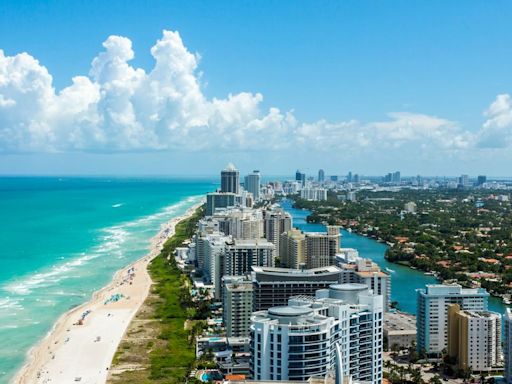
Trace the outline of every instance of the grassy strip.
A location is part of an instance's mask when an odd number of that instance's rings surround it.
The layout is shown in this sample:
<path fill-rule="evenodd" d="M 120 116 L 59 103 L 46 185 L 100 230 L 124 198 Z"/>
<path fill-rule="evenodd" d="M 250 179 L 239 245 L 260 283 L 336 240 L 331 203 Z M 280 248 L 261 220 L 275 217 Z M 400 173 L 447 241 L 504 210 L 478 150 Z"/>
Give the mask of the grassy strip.
<path fill-rule="evenodd" d="M 113 383 L 182 383 L 195 362 L 195 347 L 191 340 L 189 331 L 184 326 L 186 320 L 190 318 L 194 311 L 190 306 L 189 286 L 190 282 L 187 276 L 178 269 L 173 256 L 174 250 L 193 235 L 197 222 L 203 215 L 203 209 L 199 208 L 190 218 L 183 220 L 177 224 L 174 235 L 165 243 L 161 252 L 149 265 L 148 270 L 154 283 L 151 294 L 146 301 L 144 307 L 136 316 L 135 321 L 148 321 L 131 332 L 127 334 L 128 340 L 124 340 L 119 347 L 113 362 L 113 369 L 119 368 L 123 366 L 137 365 L 137 370 L 127 370 L 118 375 L 114 374 L 109 381 Z M 145 331 L 147 336 L 154 338 L 141 344 L 134 335 L 140 331 Z M 152 331 L 147 329 L 153 327 Z"/>
<path fill-rule="evenodd" d="M 183 306 L 184 296 L 188 295 L 188 280 L 178 268 L 172 256 L 176 247 L 180 246 L 184 241 L 193 235 L 197 222 L 202 215 L 202 211 L 198 210 L 192 217 L 179 223 L 176 228 L 176 234 L 166 242 L 160 255 L 154 259 L 148 269 L 155 284 L 155 292 L 162 300 L 156 305 L 156 318 L 161 319 L 161 333 L 158 338 L 168 341 L 164 346 L 153 350 L 150 355 L 150 379 L 157 379 L 165 378 L 171 382 L 182 382 L 195 360 L 195 347 L 189 343 L 189 332 L 183 327 L 190 313 Z M 166 259 L 170 255 L 170 262 Z"/>

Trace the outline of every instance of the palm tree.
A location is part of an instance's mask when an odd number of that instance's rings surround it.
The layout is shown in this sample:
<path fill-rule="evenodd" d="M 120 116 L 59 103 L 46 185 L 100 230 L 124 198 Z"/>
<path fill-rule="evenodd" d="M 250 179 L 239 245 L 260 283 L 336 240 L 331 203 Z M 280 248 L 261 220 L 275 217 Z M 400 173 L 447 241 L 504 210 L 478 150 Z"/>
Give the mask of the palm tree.
<path fill-rule="evenodd" d="M 405 381 L 406 371 L 407 371 L 405 367 L 399 366 L 397 368 L 400 378 L 401 382 L 403 382 Z"/>
<path fill-rule="evenodd" d="M 410 372 L 410 377 L 413 382 L 419 384 L 423 384 L 424 382 L 424 380 L 422 378 L 422 374 L 421 369 L 417 368 L 416 369 L 412 369 Z"/>

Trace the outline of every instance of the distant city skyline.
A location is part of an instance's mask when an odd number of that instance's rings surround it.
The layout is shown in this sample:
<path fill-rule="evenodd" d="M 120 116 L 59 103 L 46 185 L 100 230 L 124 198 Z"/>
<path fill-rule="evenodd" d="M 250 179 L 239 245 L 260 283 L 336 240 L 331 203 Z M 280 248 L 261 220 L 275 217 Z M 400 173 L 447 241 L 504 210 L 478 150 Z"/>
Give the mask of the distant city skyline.
<path fill-rule="evenodd" d="M 118 0 L 106 2 L 25 2 L 7 1 L 0 3 L 0 175 L 211 175 L 231 161 L 242 170 L 260 169 L 264 173 L 288 174 L 298 167 L 313 177 L 321 167 L 329 175 L 351 171 L 364 175 L 380 175 L 399 168 L 403 175 L 468 175 L 509 176 L 512 159 L 512 94 L 509 19 L 512 3 L 472 1 L 461 7 L 457 2 L 372 2 L 315 2 L 269 1 L 256 3 L 155 1 L 126 3 Z"/>

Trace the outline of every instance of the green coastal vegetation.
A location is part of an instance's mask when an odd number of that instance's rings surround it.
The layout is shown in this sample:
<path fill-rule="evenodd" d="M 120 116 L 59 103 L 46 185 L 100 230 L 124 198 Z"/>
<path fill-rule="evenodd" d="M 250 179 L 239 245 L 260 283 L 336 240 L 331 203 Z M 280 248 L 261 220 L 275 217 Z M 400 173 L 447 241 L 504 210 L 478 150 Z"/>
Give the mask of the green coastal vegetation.
<path fill-rule="evenodd" d="M 178 268 L 173 255 L 176 248 L 182 246 L 184 242 L 192 236 L 196 228 L 198 220 L 203 216 L 204 208 L 200 208 L 189 218 L 177 223 L 175 234 L 165 244 L 161 252 L 150 264 L 148 269 L 154 284 L 148 297 L 132 321 L 113 359 L 108 383 L 183 383 L 192 369 L 208 365 L 208 361 L 195 361 L 195 337 L 201 333 L 205 326 L 205 320 L 209 314 L 210 302 L 203 291 L 194 299 L 191 294 L 191 279 Z"/>
<path fill-rule="evenodd" d="M 434 274 L 442 281 L 455 281 L 465 286 L 486 288 L 491 294 L 509 298 L 512 291 L 512 208 L 508 195 L 503 195 L 503 191 L 497 191 L 477 189 L 465 190 L 449 190 L 435 189 L 423 190 L 404 189 L 397 191 L 358 191 L 356 201 L 345 201 L 343 192 L 329 192 L 327 201 L 308 201 L 295 198 L 295 208 L 303 208 L 313 211 L 307 221 L 340 225 L 357 233 L 389 244 L 386 256 L 387 260 Z M 408 205 L 409 210 L 404 209 L 407 203 L 414 203 Z"/>

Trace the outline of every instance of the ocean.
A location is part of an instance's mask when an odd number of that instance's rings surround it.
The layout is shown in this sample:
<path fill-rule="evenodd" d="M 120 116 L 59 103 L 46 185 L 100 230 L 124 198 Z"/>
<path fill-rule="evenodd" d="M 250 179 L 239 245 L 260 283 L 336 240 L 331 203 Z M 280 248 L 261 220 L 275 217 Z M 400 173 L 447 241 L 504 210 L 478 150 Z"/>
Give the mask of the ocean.
<path fill-rule="evenodd" d="M 59 316 L 71 308 L 88 300 L 92 293 L 108 283 L 116 271 L 146 254 L 150 245 L 149 241 L 158 231 L 161 224 L 174 217 L 179 216 L 217 186 L 214 179 L 114 178 L 36 177 L 6 177 L 0 180 L 0 383 L 7 383 L 24 363 L 28 350 L 48 333 Z"/>

